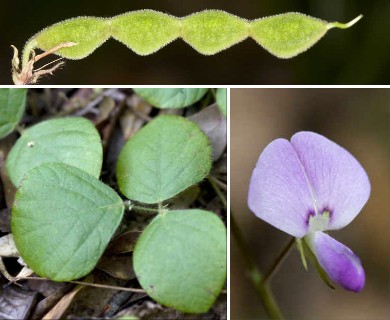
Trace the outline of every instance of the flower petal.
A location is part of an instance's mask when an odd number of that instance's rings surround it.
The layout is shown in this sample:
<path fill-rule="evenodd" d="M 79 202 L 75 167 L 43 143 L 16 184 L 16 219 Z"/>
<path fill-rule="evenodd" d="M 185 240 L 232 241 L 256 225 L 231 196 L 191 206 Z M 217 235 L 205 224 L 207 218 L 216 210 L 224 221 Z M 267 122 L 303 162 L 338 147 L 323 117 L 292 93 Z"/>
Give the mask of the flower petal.
<path fill-rule="evenodd" d="M 319 263 L 332 281 L 339 284 L 344 288 L 351 291 L 358 292 L 363 289 L 365 282 L 365 274 L 359 258 L 347 247 L 323 232 L 314 232 L 306 237 L 305 239 L 313 252 L 316 256 Z"/>
<path fill-rule="evenodd" d="M 249 187 L 248 198 L 248 206 L 257 216 L 279 229 L 289 234 L 299 238 L 303 237 L 307 233 L 308 227 L 308 213 L 313 211 L 313 200 L 311 197 L 309 187 L 297 155 L 290 142 L 284 139 L 277 139 L 270 143 L 263 151 L 252 174 Z"/>
<path fill-rule="evenodd" d="M 349 152 L 332 141 L 318 134 L 311 132 L 300 132 L 291 137 L 291 143 L 297 153 L 310 183 L 316 202 L 316 207 L 320 213 L 325 210 L 330 210 L 330 218 L 329 229 L 339 229 L 349 224 L 359 213 L 369 198 L 370 192 L 370 183 L 367 174 L 360 164 Z"/>

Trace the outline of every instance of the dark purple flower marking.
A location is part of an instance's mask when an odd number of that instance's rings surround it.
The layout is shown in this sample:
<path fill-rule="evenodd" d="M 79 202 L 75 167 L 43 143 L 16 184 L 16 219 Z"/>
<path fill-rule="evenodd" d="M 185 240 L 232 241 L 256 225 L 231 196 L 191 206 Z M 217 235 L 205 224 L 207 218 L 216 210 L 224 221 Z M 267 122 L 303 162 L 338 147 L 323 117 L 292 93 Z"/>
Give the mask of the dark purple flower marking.
<path fill-rule="evenodd" d="M 311 132 L 299 132 L 292 137 L 290 141 L 283 139 L 274 140 L 264 150 L 260 156 L 251 178 L 248 196 L 248 204 L 250 209 L 260 218 L 283 231 L 297 238 L 303 238 L 316 256 L 321 266 L 332 280 L 348 290 L 358 292 L 363 288 L 365 280 L 364 270 L 358 257 L 349 249 L 323 232 L 329 230 L 335 230 L 345 227 L 358 215 L 369 198 L 370 192 L 370 184 L 366 172 L 359 163 L 348 151 L 321 135 Z"/>

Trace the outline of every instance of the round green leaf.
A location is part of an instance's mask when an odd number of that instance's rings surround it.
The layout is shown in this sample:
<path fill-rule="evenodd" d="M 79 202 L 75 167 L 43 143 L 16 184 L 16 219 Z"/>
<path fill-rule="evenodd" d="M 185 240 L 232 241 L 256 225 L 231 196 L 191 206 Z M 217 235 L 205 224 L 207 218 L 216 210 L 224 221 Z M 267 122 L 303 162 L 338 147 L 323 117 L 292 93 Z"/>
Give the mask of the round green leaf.
<path fill-rule="evenodd" d="M 83 118 L 63 118 L 45 121 L 34 126 L 24 132 L 12 149 L 8 157 L 6 165 L 8 174 L 12 182 L 15 186 L 19 186 L 20 182 L 25 174 L 30 170 L 45 163 L 57 162 L 64 163 L 77 167 L 94 176 L 99 178 L 102 164 L 102 149 L 100 137 L 97 131 L 90 121 Z"/>
<path fill-rule="evenodd" d="M 91 175 L 77 168 L 61 163 L 49 163 L 32 169 L 26 176 L 16 194 L 15 201 L 12 211 L 12 220 L 11 225 L 16 246 L 24 260 L 33 271 L 39 275 L 57 281 L 67 281 L 79 278 L 89 273 L 95 266 L 122 219 L 124 208 L 122 199 L 110 188 Z"/>
<path fill-rule="evenodd" d="M 26 97 L 27 89 L 19 89 L 1 88 L 0 91 L 0 138 L 4 137 L 14 130 L 14 129 L 22 118 L 25 109 Z"/>
<path fill-rule="evenodd" d="M 219 108 L 222 114 L 226 117 L 227 115 L 227 89 L 225 88 L 218 88 L 216 94 L 216 101 Z"/>
<path fill-rule="evenodd" d="M 134 88 L 133 90 L 139 95 L 143 98 L 149 103 L 154 106 L 162 109 L 173 108 L 182 108 L 193 104 L 201 99 L 209 89 L 205 88 Z"/>
<path fill-rule="evenodd" d="M 213 213 L 201 210 L 184 210 L 182 211 L 171 211 L 158 215 L 143 232 L 136 245 L 134 252 L 134 268 L 140 284 L 153 299 L 162 304 L 187 313 L 206 313 L 213 304 L 224 285 L 226 277 L 226 228 L 220 219 Z"/>
<path fill-rule="evenodd" d="M 211 148 L 207 137 L 196 124 L 182 117 L 170 115 L 165 115 L 156 118 L 143 128 L 126 143 L 119 156 L 117 166 L 117 177 L 119 188 L 127 198 L 146 203 L 158 203 L 173 197 L 190 186 L 199 182 L 207 175 L 211 167 Z"/>

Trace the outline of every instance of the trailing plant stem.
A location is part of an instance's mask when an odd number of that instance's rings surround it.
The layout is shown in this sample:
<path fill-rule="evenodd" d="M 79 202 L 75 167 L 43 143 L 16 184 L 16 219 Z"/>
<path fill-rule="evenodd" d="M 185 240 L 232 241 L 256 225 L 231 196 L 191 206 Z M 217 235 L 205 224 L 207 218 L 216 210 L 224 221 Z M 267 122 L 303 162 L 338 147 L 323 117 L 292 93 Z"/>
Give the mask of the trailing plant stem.
<path fill-rule="evenodd" d="M 143 207 L 139 206 L 133 206 L 132 209 L 143 211 L 151 212 L 154 213 L 158 213 L 159 211 L 158 209 L 150 208 Z"/>
<path fill-rule="evenodd" d="M 80 285 L 94 287 L 112 290 L 126 291 L 136 293 L 145 293 L 145 290 L 136 288 L 131 288 L 116 286 L 92 283 L 79 281 L 62 281 L 66 283 L 71 283 Z M 31 280 L 45 281 L 49 281 L 51 280 L 47 278 L 33 277 L 20 277 L 22 278 L 18 278 L 14 281 Z"/>
<path fill-rule="evenodd" d="M 136 206 L 132 205 L 130 209 L 131 210 L 136 210 L 148 212 L 156 214 L 159 213 L 159 209 L 155 208 L 151 208 L 139 206 Z"/>
<path fill-rule="evenodd" d="M 244 260 L 245 265 L 247 273 L 247 276 L 251 282 L 260 298 L 267 313 L 271 319 L 284 319 L 270 289 L 267 284 L 263 281 L 263 277 L 261 272 L 254 261 L 249 252 L 248 248 L 246 244 L 243 236 L 235 220 L 233 213 L 231 211 L 230 216 L 230 220 L 231 230 L 237 244 Z"/>
<path fill-rule="evenodd" d="M 145 207 L 141 206 L 133 205 L 132 201 L 128 200 L 125 200 L 123 203 L 126 209 L 130 211 L 133 210 L 144 211 L 149 212 L 155 214 L 159 213 L 161 209 L 157 208 Z"/>

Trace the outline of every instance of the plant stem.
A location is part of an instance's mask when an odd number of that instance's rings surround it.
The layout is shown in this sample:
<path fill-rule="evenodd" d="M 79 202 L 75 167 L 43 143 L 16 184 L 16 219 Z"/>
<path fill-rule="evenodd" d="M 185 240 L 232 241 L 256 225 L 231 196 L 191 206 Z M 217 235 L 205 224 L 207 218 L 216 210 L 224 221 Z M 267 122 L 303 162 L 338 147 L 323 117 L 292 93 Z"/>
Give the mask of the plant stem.
<path fill-rule="evenodd" d="M 223 182 L 218 179 L 219 178 L 213 177 L 214 181 L 223 191 L 227 191 L 227 187 L 226 183 Z"/>
<path fill-rule="evenodd" d="M 129 292 L 138 293 L 145 293 L 147 292 L 143 289 L 137 288 L 131 288 L 116 286 L 100 284 L 86 282 L 80 281 L 64 281 L 61 283 L 71 283 L 86 286 L 94 287 L 111 290 L 125 291 Z M 14 280 L 15 282 L 18 281 L 28 280 L 47 281 L 53 281 L 47 278 L 35 277 L 22 277 Z M 227 290 L 222 290 L 221 293 L 223 294 L 227 294 Z"/>
<path fill-rule="evenodd" d="M 133 205 L 131 208 L 131 210 L 136 210 L 149 212 L 154 213 L 159 213 L 159 209 L 155 208 L 150 208 L 146 207 L 138 206 Z"/>
<path fill-rule="evenodd" d="M 100 284 L 78 281 L 63 281 L 63 283 L 71 283 L 86 286 L 94 287 L 112 290 L 116 290 L 132 292 L 137 293 L 145 293 L 145 290 L 136 288 L 129 288 L 125 287 L 115 286 Z M 30 280 L 47 281 L 51 281 L 51 280 L 47 278 L 33 277 L 22 277 L 17 279 L 14 281 Z"/>
<path fill-rule="evenodd" d="M 251 256 L 242 234 L 235 220 L 233 213 L 231 211 L 230 218 L 231 231 L 234 237 L 243 257 L 248 277 L 258 294 L 260 298 L 267 313 L 271 319 L 283 319 L 281 312 L 274 298 L 270 289 L 266 283 L 264 283 L 262 274 L 261 273 Z"/>
<path fill-rule="evenodd" d="M 128 210 L 136 210 L 148 212 L 156 214 L 160 212 L 160 210 L 159 208 L 155 208 L 145 207 L 141 206 L 133 205 L 131 201 L 127 200 L 125 201 L 124 202 L 125 208 Z"/>
<path fill-rule="evenodd" d="M 210 175 L 208 176 L 208 180 L 210 184 L 213 188 L 223 205 L 225 209 L 226 211 L 227 209 L 227 203 L 225 195 L 223 193 L 218 186 L 215 180 L 215 178 Z"/>
<path fill-rule="evenodd" d="M 27 66 L 28 62 L 29 62 L 32 51 L 37 45 L 36 40 L 30 40 L 25 46 L 22 53 L 22 67 L 23 67 Z"/>
<path fill-rule="evenodd" d="M 279 255 L 275 260 L 268 272 L 265 275 L 263 279 L 263 283 L 266 284 L 275 273 L 276 271 L 287 256 L 287 255 L 295 242 L 295 238 L 293 237 L 292 237 Z"/>

